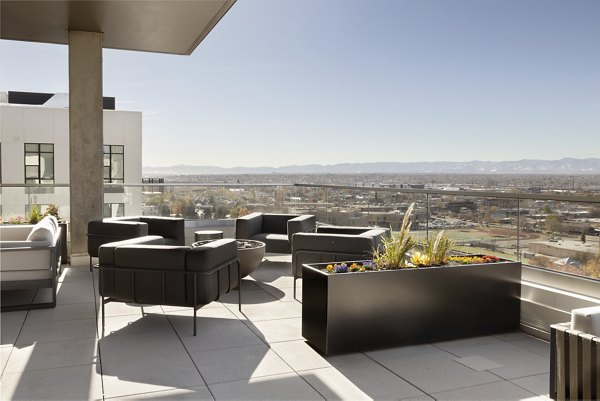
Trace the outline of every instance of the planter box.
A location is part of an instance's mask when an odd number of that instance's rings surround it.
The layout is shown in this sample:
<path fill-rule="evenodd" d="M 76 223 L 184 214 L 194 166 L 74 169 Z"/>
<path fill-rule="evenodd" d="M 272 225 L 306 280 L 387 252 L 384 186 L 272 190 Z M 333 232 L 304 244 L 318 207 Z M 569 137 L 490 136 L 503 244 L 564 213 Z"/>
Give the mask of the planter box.
<path fill-rule="evenodd" d="M 303 265 L 302 335 L 311 345 L 324 354 L 328 354 L 439 341 L 506 332 L 518 329 L 520 320 L 521 262 L 502 261 L 497 263 L 443 267 L 433 267 L 356 273 L 328 274 L 318 269 L 326 267 L 327 263 Z"/>

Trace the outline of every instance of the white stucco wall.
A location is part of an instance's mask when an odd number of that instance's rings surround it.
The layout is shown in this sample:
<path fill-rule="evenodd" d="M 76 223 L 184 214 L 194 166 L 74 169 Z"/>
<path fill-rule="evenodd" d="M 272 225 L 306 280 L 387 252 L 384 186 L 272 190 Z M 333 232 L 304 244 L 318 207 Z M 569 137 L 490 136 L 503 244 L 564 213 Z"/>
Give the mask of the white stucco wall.
<path fill-rule="evenodd" d="M 1 179 L 2 184 L 24 184 L 24 143 L 54 143 L 54 184 L 69 184 L 69 123 L 68 108 L 58 108 L 43 106 L 4 104 L 0 106 Z M 142 112 L 113 110 L 103 110 L 104 132 L 104 145 L 124 145 L 124 184 L 140 184 L 142 176 Z M 8 188 L 4 187 L 1 194 L 2 214 L 5 219 L 14 216 L 25 214 L 25 205 L 35 201 L 39 204 L 58 204 L 61 216 L 68 217 L 69 207 L 69 188 L 56 188 L 53 194 L 27 194 L 25 188 Z M 125 203 L 125 215 L 141 215 L 141 188 L 126 188 L 125 194 L 105 194 L 105 202 Z"/>

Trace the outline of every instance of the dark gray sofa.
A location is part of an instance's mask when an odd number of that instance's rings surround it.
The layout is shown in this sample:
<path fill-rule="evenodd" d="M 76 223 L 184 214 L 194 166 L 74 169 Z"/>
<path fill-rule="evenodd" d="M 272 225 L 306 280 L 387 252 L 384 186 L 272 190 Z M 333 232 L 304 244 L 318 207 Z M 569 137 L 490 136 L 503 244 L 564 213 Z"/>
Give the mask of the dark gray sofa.
<path fill-rule="evenodd" d="M 306 232 L 314 232 L 316 223 L 316 219 L 314 215 L 279 214 L 266 213 L 254 213 L 241 217 L 236 220 L 236 239 L 248 239 L 260 241 L 266 243 L 266 252 L 277 253 L 291 253 L 291 248 L 292 236 L 297 233 Z"/>
<path fill-rule="evenodd" d="M 105 244 L 99 247 L 99 292 L 102 299 L 102 324 L 103 330 L 105 318 L 104 305 L 109 302 L 123 302 L 192 307 L 194 311 L 194 335 L 196 335 L 196 312 L 198 308 L 219 299 L 219 297 L 235 288 L 240 288 L 238 300 L 241 312 L 241 281 L 236 241 L 232 239 L 217 240 L 197 247 L 162 245 L 163 239 L 158 236 L 146 236 L 123 241 Z"/>
<path fill-rule="evenodd" d="M 174 245 L 181 246 L 185 245 L 185 222 L 183 218 L 176 218 L 152 216 L 109 218 L 100 220 L 96 220 L 88 222 L 88 252 L 90 256 L 90 271 L 92 264 L 92 257 L 98 257 L 98 249 L 102 244 L 150 235 L 157 235 L 163 237 L 165 245 Z"/>
<path fill-rule="evenodd" d="M 317 233 L 299 233 L 294 235 L 292 243 L 292 273 L 294 277 L 294 298 L 296 298 L 296 280 L 302 277 L 302 265 L 309 263 L 337 262 L 366 259 L 372 256 L 374 250 L 382 246 L 383 237 L 389 237 L 391 232 L 387 229 L 364 227 L 322 226 L 317 228 Z"/>

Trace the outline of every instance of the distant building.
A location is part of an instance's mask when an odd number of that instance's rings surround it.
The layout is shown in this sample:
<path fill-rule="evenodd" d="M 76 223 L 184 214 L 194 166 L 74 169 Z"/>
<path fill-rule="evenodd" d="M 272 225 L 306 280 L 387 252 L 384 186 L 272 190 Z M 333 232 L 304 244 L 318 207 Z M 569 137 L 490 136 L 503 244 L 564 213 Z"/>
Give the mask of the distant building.
<path fill-rule="evenodd" d="M 70 211 L 69 188 L 64 184 L 69 185 L 69 94 L 22 92 L 0 92 L 0 179 L 2 184 L 59 184 L 55 187 L 44 188 L 2 187 L 0 214 L 5 218 L 27 215 L 32 204 L 39 205 L 43 213 L 48 204 L 58 205 L 60 217 L 68 217 Z M 104 152 L 104 183 L 137 184 L 141 183 L 142 117 L 141 112 L 115 110 L 115 98 L 105 97 L 103 102 Z M 104 216 L 112 216 L 141 214 L 142 192 L 140 187 L 125 188 L 119 187 L 106 188 L 104 198 Z"/>

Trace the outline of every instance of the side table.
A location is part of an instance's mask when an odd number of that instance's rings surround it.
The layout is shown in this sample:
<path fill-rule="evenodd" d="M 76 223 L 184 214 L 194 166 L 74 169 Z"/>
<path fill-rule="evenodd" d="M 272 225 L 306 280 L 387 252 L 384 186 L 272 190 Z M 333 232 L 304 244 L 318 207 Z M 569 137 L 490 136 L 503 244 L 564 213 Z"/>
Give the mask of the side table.
<path fill-rule="evenodd" d="M 194 234 L 194 242 L 202 241 L 207 240 L 211 240 L 222 239 L 223 237 L 223 231 L 215 230 L 203 230 L 201 231 L 195 231 Z"/>

